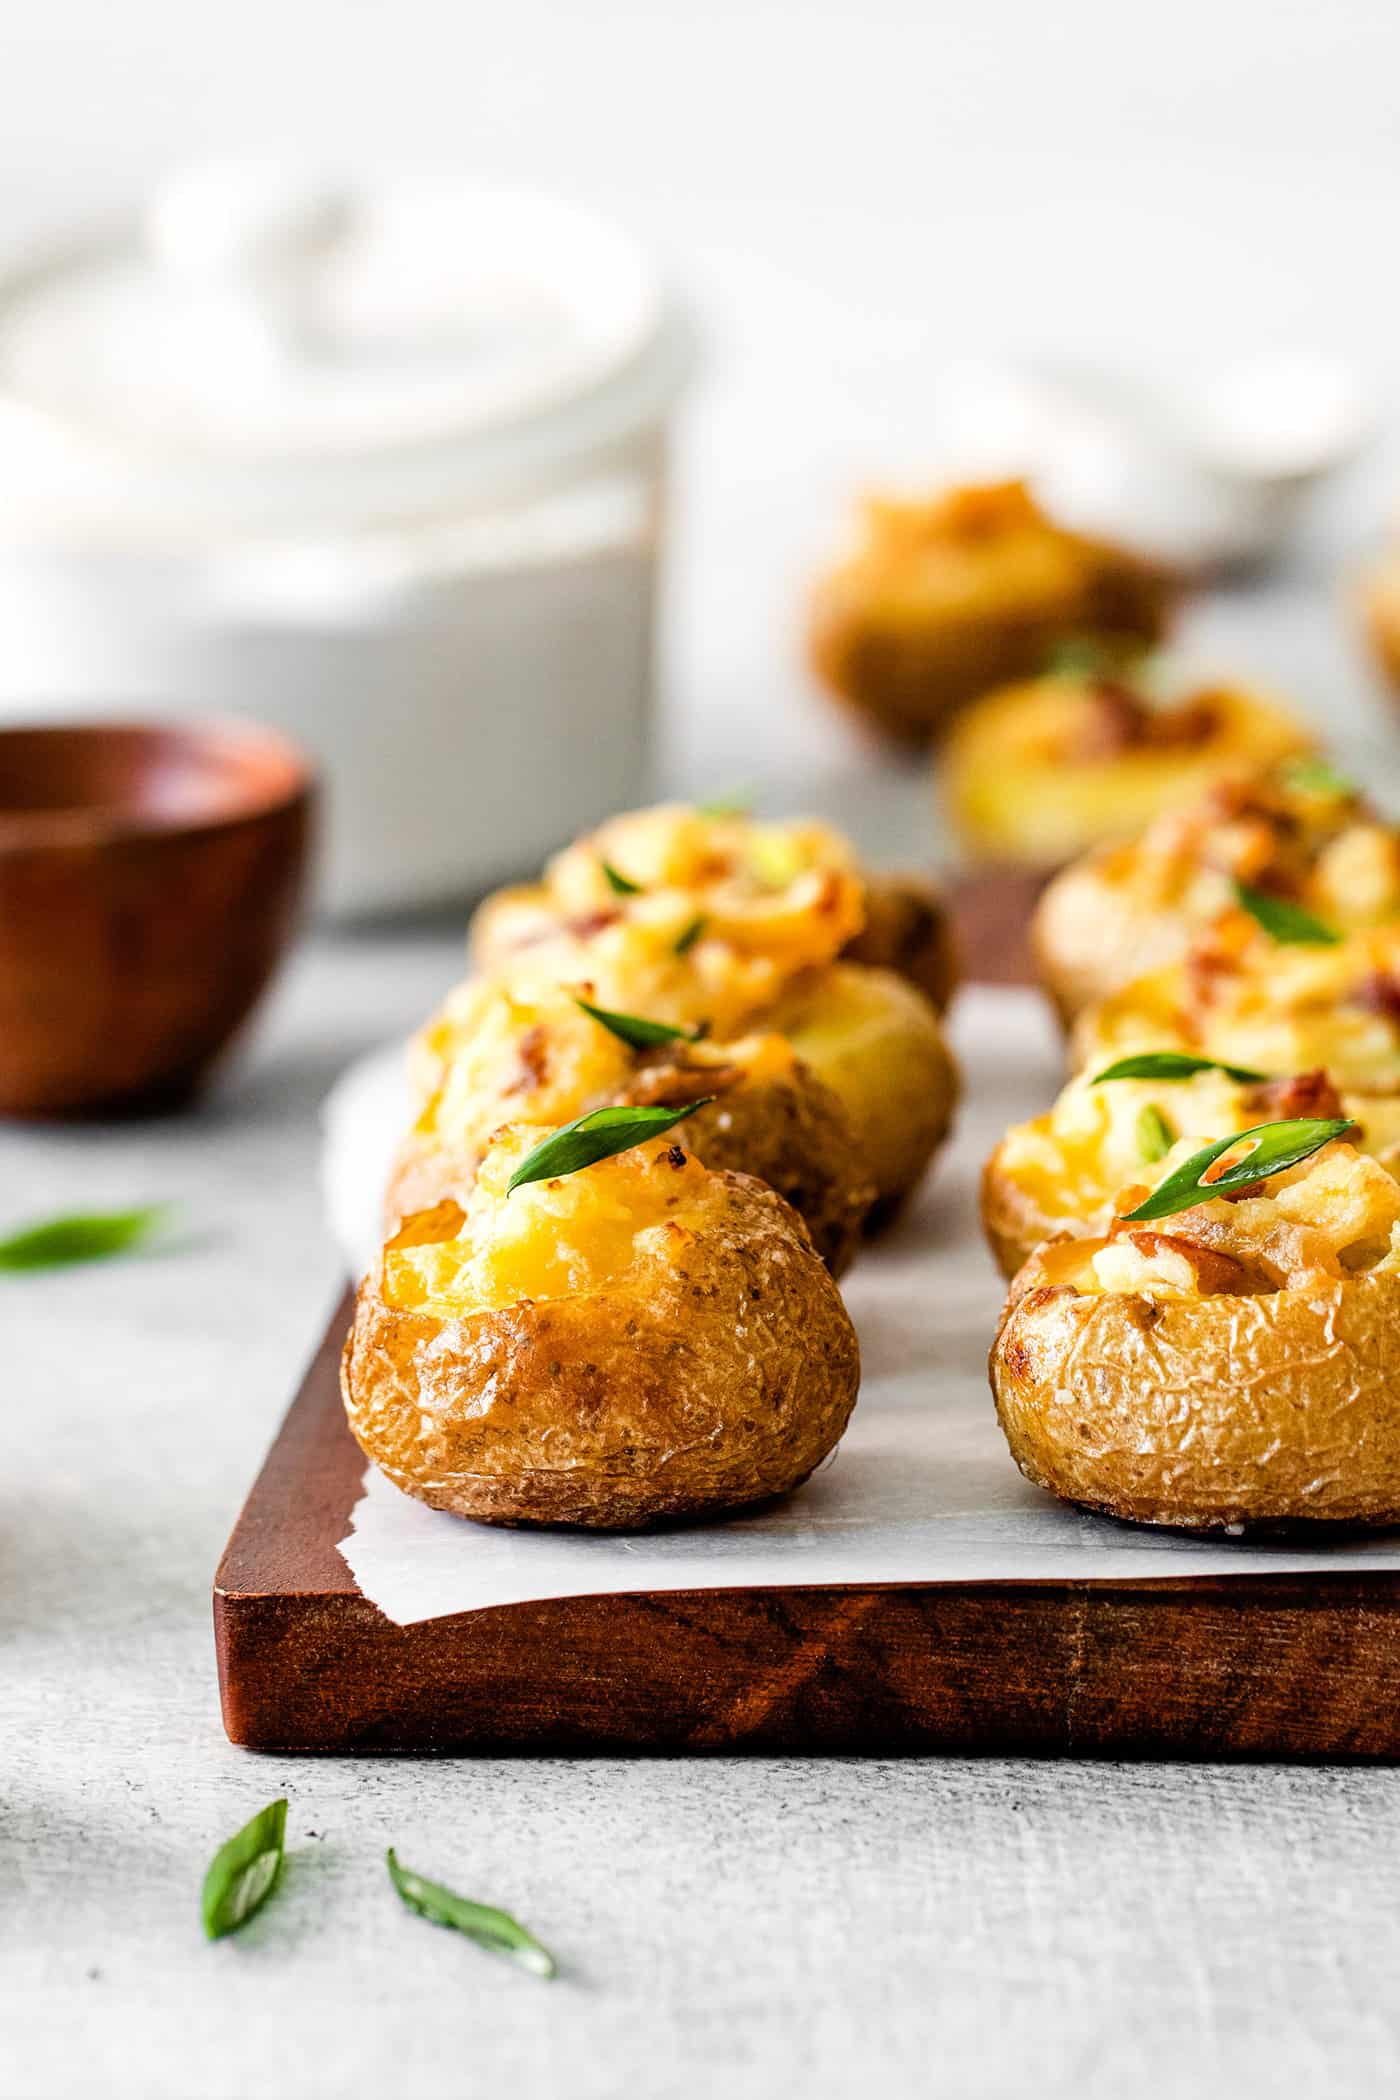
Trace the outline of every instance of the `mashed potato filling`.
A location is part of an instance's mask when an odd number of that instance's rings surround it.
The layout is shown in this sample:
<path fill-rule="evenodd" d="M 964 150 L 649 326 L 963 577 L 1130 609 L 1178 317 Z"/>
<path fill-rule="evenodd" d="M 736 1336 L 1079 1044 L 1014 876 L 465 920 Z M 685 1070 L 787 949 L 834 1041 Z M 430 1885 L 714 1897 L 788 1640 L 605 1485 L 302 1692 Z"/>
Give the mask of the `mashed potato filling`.
<path fill-rule="evenodd" d="M 1336 1095 L 1322 1070 L 1261 1084 L 1240 1083 L 1221 1072 L 1207 1071 L 1183 1081 L 1117 1080 L 1094 1086 L 1091 1072 L 1071 1081 L 1048 1114 L 1008 1130 L 996 1153 L 997 1172 L 1015 1184 L 1043 1218 L 1091 1222 L 1123 1186 L 1157 1164 L 1143 1157 L 1141 1133 L 1143 1110 L 1156 1109 L 1177 1138 L 1173 1156 L 1183 1158 L 1226 1133 L 1284 1117 L 1350 1114 L 1356 1120 L 1356 1148 L 1381 1161 L 1392 1175 L 1400 1171 L 1400 1095 Z"/>
<path fill-rule="evenodd" d="M 865 885 L 847 841 L 824 825 L 808 822 L 761 824 L 741 814 L 709 813 L 678 803 L 619 816 L 556 856 L 539 885 L 507 893 L 489 917 L 488 952 L 495 961 L 505 956 L 512 982 L 546 984 L 591 979 L 600 1003 L 680 1025 L 707 1023 L 716 1035 L 733 1038 L 751 1026 L 794 979 L 833 960 L 865 928 Z"/>
<path fill-rule="evenodd" d="M 413 1077 L 421 1103 L 414 1129 L 417 1135 L 442 1138 L 455 1145 L 486 1140 L 500 1124 L 513 1118 L 546 1124 L 570 1122 L 589 1102 L 610 1098 L 625 1086 L 635 1059 L 627 1046 L 582 1010 L 565 990 L 547 986 L 517 989 L 496 980 L 479 980 L 460 987 L 419 1038 L 412 1052 Z M 592 998 L 591 988 L 579 986 L 580 996 Z"/>
<path fill-rule="evenodd" d="M 673 1259 L 704 1229 L 715 1178 L 676 1140 L 660 1138 L 556 1179 L 527 1184 L 507 1195 L 508 1179 L 534 1146 L 550 1134 L 546 1128 L 514 1125 L 496 1134 L 465 1205 L 448 1202 L 406 1221 L 384 1250 L 383 1297 L 396 1310 L 428 1309 L 449 1318 L 521 1303 L 578 1296 L 614 1285 L 642 1264 Z"/>
<path fill-rule="evenodd" d="M 1161 815 L 1136 841 L 1104 855 L 1098 864 L 1100 879 L 1145 910 L 1171 910 L 1200 920 L 1229 905 L 1234 878 L 1288 897 L 1346 927 L 1375 923 L 1400 915 L 1400 834 L 1370 817 L 1353 789 L 1324 777 L 1315 784 L 1264 775 L 1224 781 L 1190 806 Z"/>
<path fill-rule="evenodd" d="M 1084 1015 L 1076 1031 L 1077 1061 L 1096 1070 L 1130 1051 L 1173 1047 L 1190 1049 L 1221 1060 L 1273 1074 L 1325 1067 L 1342 1088 L 1364 1094 L 1400 1091 L 1400 926 L 1359 929 L 1333 946 L 1275 943 L 1241 910 L 1220 914 L 1196 939 L 1185 961 L 1136 980 Z"/>
<path fill-rule="evenodd" d="M 792 958 L 795 968 L 829 960 L 864 924 L 863 886 L 848 842 L 832 829 L 815 822 L 760 823 L 742 814 L 711 814 L 676 803 L 617 817 L 555 857 L 546 870 L 545 887 L 554 908 L 567 918 L 621 907 L 626 917 L 677 927 L 703 915 L 705 938 L 730 944 L 743 953 Z M 609 869 L 636 888 L 618 896 Z"/>
<path fill-rule="evenodd" d="M 1363 1273 L 1400 1273 L 1400 1186 L 1379 1164 L 1338 1139 L 1299 1166 L 1271 1178 L 1254 1192 L 1208 1201 L 1149 1224 L 1133 1224 L 1122 1214 L 1137 1207 L 1151 1191 L 1145 1182 L 1119 1191 L 1116 1218 L 1107 1236 L 1047 1248 L 1041 1264 L 1043 1282 L 1070 1284 L 1078 1290 L 1171 1299 L 1257 1294 L 1324 1284 Z M 1160 1179 L 1190 1158 L 1192 1146 L 1183 1143 L 1161 1163 Z"/>

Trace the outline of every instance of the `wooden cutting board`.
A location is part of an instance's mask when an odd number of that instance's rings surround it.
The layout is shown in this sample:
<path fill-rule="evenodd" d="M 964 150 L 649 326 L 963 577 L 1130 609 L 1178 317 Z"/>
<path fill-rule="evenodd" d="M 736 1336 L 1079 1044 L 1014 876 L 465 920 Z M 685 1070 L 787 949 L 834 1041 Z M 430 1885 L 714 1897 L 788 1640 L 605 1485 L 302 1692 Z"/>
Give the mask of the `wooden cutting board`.
<path fill-rule="evenodd" d="M 231 1536 L 215 1581 L 214 1618 L 225 1726 L 232 1741 L 260 1750 L 334 1752 L 981 1752 L 1095 1756 L 1390 1758 L 1400 1753 L 1400 1573 L 721 1590 L 609 1595 L 527 1603 L 397 1627 L 362 1597 L 337 1549 L 360 1493 L 365 1461 L 345 1426 L 336 1376 L 349 1299 L 338 1309 Z M 1020 981 L 1025 973 L 1020 943 L 1030 893 L 1023 879 L 969 885 L 957 900 L 965 951 L 983 980 Z"/>

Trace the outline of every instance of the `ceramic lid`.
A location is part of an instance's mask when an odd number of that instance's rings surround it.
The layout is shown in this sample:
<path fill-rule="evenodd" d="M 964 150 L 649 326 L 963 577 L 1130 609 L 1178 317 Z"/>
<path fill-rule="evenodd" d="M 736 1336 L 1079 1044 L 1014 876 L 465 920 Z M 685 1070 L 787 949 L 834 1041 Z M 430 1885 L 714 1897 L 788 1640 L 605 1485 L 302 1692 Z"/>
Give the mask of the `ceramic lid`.
<path fill-rule="evenodd" d="M 12 529 L 169 526 L 216 530 L 326 526 L 403 511 L 491 501 L 560 479 L 655 427 L 670 405 L 688 363 L 686 330 L 640 251 L 622 232 L 575 205 L 523 193 L 410 180 L 344 185 L 263 163 L 200 168 L 170 182 L 138 219 L 44 257 L 0 282 L 0 522 Z"/>

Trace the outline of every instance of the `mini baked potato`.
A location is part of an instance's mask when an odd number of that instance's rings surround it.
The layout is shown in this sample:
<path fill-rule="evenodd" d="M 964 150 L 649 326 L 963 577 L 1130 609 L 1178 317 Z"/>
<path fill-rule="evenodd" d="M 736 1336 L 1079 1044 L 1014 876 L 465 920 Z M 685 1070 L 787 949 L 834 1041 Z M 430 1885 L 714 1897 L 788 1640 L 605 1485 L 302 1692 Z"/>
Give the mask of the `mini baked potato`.
<path fill-rule="evenodd" d="M 857 1396 L 858 1343 L 838 1293 L 795 1214 L 774 1191 L 750 1177 L 707 1169 L 678 1141 L 658 1138 L 578 1171 L 508 1190 L 509 1181 L 544 1132 L 512 1125 L 492 1139 L 465 1203 L 449 1199 L 405 1220 L 360 1288 L 341 1380 L 350 1427 L 368 1456 L 404 1491 L 438 1508 L 489 1523 L 631 1528 L 737 1510 L 796 1488 L 839 1440 Z"/>
<path fill-rule="evenodd" d="M 984 696 L 965 709 L 951 727 L 940 769 L 940 790 L 965 853 L 975 859 L 1053 868 L 1098 845 L 1129 838 L 1166 810 L 1180 805 L 1224 777 L 1274 766 L 1313 749 L 1313 740 L 1302 724 L 1271 696 L 1217 683 L 1186 692 L 1171 702 L 1156 700 L 1125 675 L 1049 675 Z"/>
<path fill-rule="evenodd" d="M 856 1135 L 858 1155 L 877 1192 L 868 1223 L 873 1227 L 888 1220 L 914 1189 L 950 1128 L 958 1096 L 958 1071 L 929 1003 L 893 973 L 840 962 L 797 983 L 769 1013 L 766 1025 L 786 1037 L 799 1058 L 841 1101 Z"/>
<path fill-rule="evenodd" d="M 1267 774 L 1220 783 L 1188 807 L 1161 816 L 1135 841 L 1098 849 L 1064 870 L 1045 888 L 1032 921 L 1031 942 L 1041 983 L 1066 1022 L 1132 980 L 1183 958 L 1199 932 L 1233 902 L 1236 881 L 1300 905 L 1339 930 L 1400 920 L 1400 833 L 1370 813 L 1354 788 L 1321 763 L 1304 759 Z"/>
<path fill-rule="evenodd" d="M 1120 1193 L 1117 1218 L 1103 1238 L 1048 1243 L 1034 1255 L 1015 1281 L 989 1365 L 998 1415 L 1014 1458 L 1029 1480 L 1082 1507 L 1121 1518 L 1200 1531 L 1285 1526 L 1302 1521 L 1352 1525 L 1392 1524 L 1400 1518 L 1400 1410 L 1396 1398 L 1396 1338 L 1400 1331 L 1400 1186 L 1381 1167 L 1338 1139 L 1293 1168 L 1146 1224 L 1124 1215 L 1149 1195 L 1145 1186 Z M 1185 1165 L 1169 1154 L 1163 1176 Z"/>
<path fill-rule="evenodd" d="M 724 1033 L 741 1032 L 797 974 L 842 956 L 904 974 L 942 1011 L 953 991 L 957 966 L 945 908 L 936 884 L 918 875 L 873 875 L 859 869 L 847 840 L 827 826 L 809 822 L 762 823 L 744 813 L 670 804 L 619 815 L 554 857 L 540 882 L 506 889 L 486 899 L 472 920 L 468 944 L 478 968 L 568 978 L 590 973 L 608 990 L 631 991 L 646 1010 L 679 1020 L 705 1018 Z"/>
<path fill-rule="evenodd" d="M 1274 940 L 1244 909 L 1232 909 L 1198 932 L 1184 961 L 1135 980 L 1079 1016 L 1070 1035 L 1073 1069 L 1095 1072 L 1129 1054 L 1173 1048 L 1271 1075 L 1324 1069 L 1347 1096 L 1400 1093 L 1400 923 L 1357 930 L 1326 944 Z"/>
<path fill-rule="evenodd" d="M 952 710 L 996 686 L 1039 673 L 1057 644 L 1079 636 L 1133 653 L 1161 637 L 1173 593 L 1165 577 L 1124 552 L 1065 530 L 1046 517 L 1022 482 L 955 488 L 921 504 L 876 498 L 865 505 L 856 549 L 816 585 L 810 608 L 809 649 L 814 670 L 829 690 L 865 721 L 901 741 L 926 741 Z"/>
<path fill-rule="evenodd" d="M 559 1125 L 608 1103 L 671 1107 L 713 1096 L 685 1125 L 686 1144 L 706 1165 L 753 1174 L 779 1191 L 804 1220 L 820 1255 L 835 1275 L 850 1265 L 875 1194 L 850 1121 L 838 1097 L 803 1063 L 783 1036 L 771 1032 L 723 1044 L 674 1035 L 668 1040 L 643 1040 L 664 1033 L 643 1017 L 587 1009 L 593 987 L 515 986 L 484 978 L 462 985 L 420 1036 L 412 1053 L 419 1113 L 398 1154 L 385 1205 L 390 1225 L 449 1196 L 465 1202 L 490 1139 L 504 1122 Z"/>
<path fill-rule="evenodd" d="M 1070 1081 L 1048 1113 L 1010 1128 L 985 1163 L 981 1188 L 981 1219 L 991 1250 L 1007 1278 L 1014 1276 L 1041 1242 L 1063 1236 L 1090 1236 L 1107 1230 L 1116 1192 L 1184 1141 L 1196 1145 L 1276 1119 L 1352 1117 L 1354 1143 L 1393 1174 L 1400 1173 L 1400 1095 L 1340 1096 L 1323 1070 L 1276 1079 L 1242 1079 L 1216 1066 L 1173 1077 L 1168 1057 L 1154 1076 L 1109 1078 L 1090 1071 Z"/>

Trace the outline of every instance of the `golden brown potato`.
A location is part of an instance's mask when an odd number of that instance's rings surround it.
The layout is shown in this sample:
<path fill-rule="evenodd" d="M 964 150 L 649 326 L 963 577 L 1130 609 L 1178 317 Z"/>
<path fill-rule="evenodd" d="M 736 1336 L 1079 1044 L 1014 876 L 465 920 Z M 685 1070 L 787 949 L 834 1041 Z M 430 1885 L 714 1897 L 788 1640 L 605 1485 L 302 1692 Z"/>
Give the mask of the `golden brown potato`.
<path fill-rule="evenodd" d="M 958 1092 L 958 1072 L 929 1002 L 893 973 L 842 962 L 810 975 L 771 1010 L 767 1025 L 787 1038 L 797 1055 L 840 1099 L 853 1127 L 862 1164 L 878 1193 L 872 1224 L 885 1221 L 913 1191 L 950 1128 Z"/>
<path fill-rule="evenodd" d="M 1123 1518 L 1197 1530 L 1295 1523 L 1392 1524 L 1400 1517 L 1400 1412 L 1394 1403 L 1395 1336 L 1400 1330 L 1400 1190 L 1383 1168 L 1338 1143 L 1234 1202 L 1215 1199 L 1146 1227 L 1118 1218 L 1105 1239 L 1050 1243 L 1017 1277 L 989 1364 L 999 1419 L 1016 1462 L 1031 1481 L 1081 1506 Z"/>
<path fill-rule="evenodd" d="M 970 858 L 1051 868 L 1104 843 L 1128 839 L 1164 812 L 1185 804 L 1222 779 L 1274 767 L 1314 749 L 1312 734 L 1273 697 L 1218 683 L 1186 693 L 1169 704 L 1155 700 L 1125 676 L 1047 676 L 989 694 L 968 706 L 951 728 L 939 771 L 942 794 L 965 852 Z"/>
<path fill-rule="evenodd" d="M 399 1487 L 438 1508 L 486 1522 L 627 1529 L 739 1509 L 796 1488 L 839 1440 L 857 1395 L 858 1343 L 839 1296 L 794 1212 L 770 1189 L 746 1176 L 708 1170 L 679 1143 L 659 1139 L 572 1174 L 505 1192 L 509 1176 L 542 1132 L 514 1126 L 493 1141 L 464 1206 L 449 1200 L 406 1221 L 360 1289 L 341 1374 L 349 1425 L 366 1453 Z"/>
<path fill-rule="evenodd" d="M 868 873 L 864 874 L 865 925 L 860 933 L 848 941 L 841 952 L 841 960 L 890 971 L 923 992 L 940 1015 L 946 1010 L 958 982 L 957 950 L 941 890 L 931 879 L 910 873 Z"/>
<path fill-rule="evenodd" d="M 810 614 L 810 655 L 817 674 L 834 695 L 882 731 L 906 741 L 925 741 L 950 711 L 992 688 L 1042 671 L 1054 646 L 1074 637 L 1135 649 L 1160 638 L 1173 593 L 1163 576 L 1122 551 L 1058 528 L 1041 512 L 1023 483 L 956 488 L 924 504 L 874 500 L 865 506 L 858 548 L 815 587 Z"/>
<path fill-rule="evenodd" d="M 918 875 L 875 876 L 858 869 L 846 840 L 819 823 L 762 823 L 740 812 L 711 812 L 673 803 L 618 816 L 554 858 L 541 882 L 504 889 L 485 899 L 470 923 L 469 948 L 478 968 L 566 978 L 587 974 L 620 996 L 628 989 L 647 1011 L 683 1021 L 704 1017 L 719 1031 L 732 1035 L 750 1024 L 796 975 L 839 956 L 895 970 L 923 990 L 941 1012 L 955 987 L 956 967 L 946 910 L 937 885 Z M 620 893 L 607 871 L 638 887 Z"/>
<path fill-rule="evenodd" d="M 1045 888 L 1032 921 L 1032 946 L 1041 983 L 1067 1023 L 1086 1007 L 1107 998 L 1132 980 L 1184 959 L 1195 938 L 1232 903 L 1235 879 L 1291 900 L 1340 929 L 1385 923 L 1400 917 L 1400 832 L 1373 817 L 1353 788 L 1321 765 L 1303 761 L 1280 772 L 1220 783 L 1192 804 L 1157 820 L 1134 842 L 1098 849 L 1064 870 Z"/>
<path fill-rule="evenodd" d="M 488 978 L 463 985 L 419 1038 L 414 1057 L 419 1101 L 416 1121 L 401 1146 L 385 1204 L 390 1225 L 449 1196 L 465 1200 L 492 1135 L 508 1120 L 556 1127 L 609 1102 L 674 1107 L 707 1096 L 716 1097 L 685 1124 L 686 1143 L 706 1165 L 753 1174 L 776 1189 L 801 1215 L 822 1258 L 836 1275 L 849 1266 L 875 1193 L 847 1115 L 836 1095 L 801 1062 L 785 1039 L 773 1033 L 726 1044 L 680 1039 L 638 1050 L 580 1007 L 570 989 L 591 1000 L 592 988 L 518 987 Z"/>
<path fill-rule="evenodd" d="M 1196 1148 L 1229 1133 L 1281 1118 L 1352 1116 L 1358 1148 L 1381 1162 L 1391 1174 L 1400 1173 L 1400 1095 L 1339 1095 L 1322 1070 L 1254 1083 L 1239 1081 L 1217 1069 L 1180 1079 L 1119 1079 L 1096 1084 L 1090 1071 L 1071 1081 L 1048 1113 L 1010 1129 L 988 1158 L 982 1175 L 981 1206 L 984 1233 L 1005 1276 L 1014 1277 L 1041 1242 L 1062 1236 L 1091 1236 L 1107 1229 L 1114 1195 L 1125 1183 L 1147 1172 L 1169 1147 L 1185 1142 Z"/>

